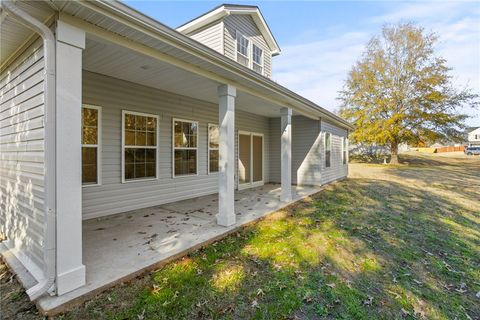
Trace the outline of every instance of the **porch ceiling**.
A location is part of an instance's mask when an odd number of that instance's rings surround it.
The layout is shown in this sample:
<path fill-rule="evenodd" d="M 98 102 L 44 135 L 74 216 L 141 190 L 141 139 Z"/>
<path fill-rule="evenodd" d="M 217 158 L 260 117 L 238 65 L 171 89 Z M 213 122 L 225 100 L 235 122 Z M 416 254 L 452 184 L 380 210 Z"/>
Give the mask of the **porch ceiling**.
<path fill-rule="evenodd" d="M 92 72 L 97 73 L 159 89 L 213 103 L 218 103 L 217 88 L 220 83 L 179 68 L 167 63 L 145 55 L 136 52 L 127 48 L 87 35 L 86 47 L 83 53 L 83 69 Z M 237 91 L 236 107 L 237 109 L 269 117 L 279 117 L 280 110 L 281 106 L 274 104 L 270 102 L 241 91 Z"/>

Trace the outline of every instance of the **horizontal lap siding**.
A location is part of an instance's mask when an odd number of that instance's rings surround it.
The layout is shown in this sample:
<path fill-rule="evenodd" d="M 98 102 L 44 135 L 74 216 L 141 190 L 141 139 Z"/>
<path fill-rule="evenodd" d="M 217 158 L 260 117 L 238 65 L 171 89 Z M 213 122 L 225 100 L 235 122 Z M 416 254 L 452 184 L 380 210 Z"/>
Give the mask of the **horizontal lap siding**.
<path fill-rule="evenodd" d="M 44 188 L 44 87 L 44 63 L 42 43 L 39 39 L 25 50 L 0 76 L 0 227 L 0 231 L 7 239 L 7 244 L 18 258 L 37 280 L 43 277 L 44 262 L 43 262 L 44 206 L 45 193 Z"/>
<path fill-rule="evenodd" d="M 320 185 L 321 183 L 320 151 L 321 145 L 320 134 L 320 121 L 311 119 L 303 116 L 294 116 L 292 119 L 292 181 L 297 183 L 299 185 Z"/>
<path fill-rule="evenodd" d="M 224 20 L 224 30 L 225 34 L 224 41 L 224 54 L 231 59 L 236 60 L 236 29 L 240 32 L 256 45 L 263 50 L 264 56 L 264 60 L 265 76 L 270 77 L 272 72 L 271 59 L 271 52 L 265 40 L 251 17 L 247 15 L 234 15 L 236 14 L 227 16 Z"/>
<path fill-rule="evenodd" d="M 83 103 L 97 105 L 102 107 L 102 186 L 84 187 L 82 201 L 84 218 L 97 217 L 161 204 L 218 192 L 218 174 L 207 174 L 207 129 L 208 123 L 218 123 L 218 105 L 185 97 L 117 79 L 84 71 L 83 76 Z M 121 110 L 135 111 L 154 114 L 159 116 L 159 179 L 150 181 L 121 183 Z M 198 166 L 198 176 L 172 178 L 172 118 L 199 121 Z M 238 129 L 264 133 L 266 137 L 264 148 L 268 149 L 268 141 L 269 123 L 268 118 L 237 111 L 236 116 L 236 125 Z M 264 172 L 268 173 L 268 161 L 266 156 Z M 266 182 L 269 174 L 265 174 Z"/>
<path fill-rule="evenodd" d="M 320 121 L 311 119 L 301 116 L 292 116 L 292 183 L 299 185 L 321 185 L 320 151 L 320 141 L 319 137 L 320 125 Z M 271 155 L 272 159 L 270 175 L 272 181 L 281 182 L 281 161 L 280 150 L 281 146 L 280 129 L 280 118 L 271 119 L 271 146 L 272 150 Z"/>
<path fill-rule="evenodd" d="M 199 30 L 197 30 L 193 33 L 187 35 L 197 41 L 223 54 L 222 41 L 223 34 L 222 31 L 222 27 L 223 25 L 221 21 L 218 21 L 205 27 Z"/>
<path fill-rule="evenodd" d="M 322 131 L 322 135 L 329 131 L 332 135 L 332 145 L 331 162 L 331 166 L 328 168 L 325 167 L 324 152 L 324 145 L 322 141 L 322 184 L 337 180 L 347 176 L 348 172 L 348 165 L 344 165 L 342 159 L 342 137 L 348 137 L 348 131 L 323 120 L 321 124 Z M 322 137 L 323 142 L 324 137 Z"/>
<path fill-rule="evenodd" d="M 343 165 L 342 158 L 342 137 L 347 137 L 347 131 L 327 122 L 311 119 L 301 116 L 292 116 L 292 183 L 300 185 L 322 185 L 335 180 L 345 177 L 348 172 L 348 165 Z M 272 118 L 270 121 L 271 156 L 270 171 L 270 180 L 273 182 L 281 182 L 280 137 L 280 118 Z M 332 132 L 332 155 L 330 168 L 325 168 L 324 145 L 324 132 Z"/>

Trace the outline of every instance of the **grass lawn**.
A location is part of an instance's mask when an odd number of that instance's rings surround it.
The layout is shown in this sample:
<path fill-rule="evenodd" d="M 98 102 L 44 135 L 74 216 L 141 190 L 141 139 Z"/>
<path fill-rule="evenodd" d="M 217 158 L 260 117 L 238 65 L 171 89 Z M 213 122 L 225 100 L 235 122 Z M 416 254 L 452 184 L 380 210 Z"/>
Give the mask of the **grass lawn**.
<path fill-rule="evenodd" d="M 406 164 L 390 167 L 381 165 L 351 164 L 349 179 L 331 185 L 316 195 L 276 213 L 262 221 L 152 273 L 109 290 L 59 318 L 70 319 L 297 319 L 480 319 L 480 158 L 446 155 L 410 155 L 400 157 Z M 1 298 L 1 309 L 14 318 L 33 319 L 40 318 L 15 280 L 11 280 L 4 266 L 0 268 L 1 285 L 5 293 Z"/>

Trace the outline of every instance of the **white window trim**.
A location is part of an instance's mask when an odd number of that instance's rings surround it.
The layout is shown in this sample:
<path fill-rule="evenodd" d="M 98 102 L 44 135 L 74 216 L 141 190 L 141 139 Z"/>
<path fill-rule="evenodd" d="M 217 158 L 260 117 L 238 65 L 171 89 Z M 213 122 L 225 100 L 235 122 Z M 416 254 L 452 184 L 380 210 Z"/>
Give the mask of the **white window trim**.
<path fill-rule="evenodd" d="M 252 43 L 251 42 L 244 34 L 237 30 L 236 29 L 235 46 L 236 55 L 235 58 L 236 62 L 238 62 L 238 56 L 239 54 L 248 60 L 248 67 L 250 67 L 251 69 L 252 60 L 250 56 L 251 50 L 252 52 L 251 47 Z M 248 41 L 247 50 L 247 54 L 246 56 L 239 52 L 238 49 L 238 39 L 239 37 L 243 37 L 244 38 Z"/>
<path fill-rule="evenodd" d="M 252 64 L 252 70 L 253 68 L 253 64 L 255 64 L 261 67 L 262 68 L 262 72 L 260 74 L 264 75 L 264 69 L 265 71 L 264 64 L 264 58 L 265 54 L 264 50 L 257 45 L 253 43 L 252 44 L 252 51 L 251 49 L 252 55 L 252 60 L 251 58 Z M 261 64 L 256 63 L 253 58 L 254 51 L 254 47 L 256 47 L 261 50 L 262 53 L 261 58 Z"/>
<path fill-rule="evenodd" d="M 326 168 L 331 168 L 332 166 L 332 134 L 329 132 L 325 132 L 324 135 L 324 161 L 323 161 L 325 169 Z M 326 164 L 327 145 L 327 144 L 327 135 L 331 136 L 330 137 L 330 144 L 328 152 L 329 150 L 330 152 L 330 164 L 328 167 Z"/>
<path fill-rule="evenodd" d="M 263 133 L 259 133 L 247 131 L 238 130 L 237 135 L 238 146 L 237 149 L 237 173 L 236 171 L 237 179 L 237 189 L 242 190 L 250 188 L 262 186 L 266 183 L 264 182 L 265 178 L 265 138 Z M 240 139 L 240 135 L 250 135 L 250 147 L 253 148 L 253 137 L 258 136 L 262 137 L 262 180 L 260 181 L 253 182 L 253 165 L 251 166 L 250 171 L 251 181 L 248 183 L 240 183 L 239 174 L 238 175 L 240 157 L 239 156 L 240 148 L 239 144 Z M 250 152 L 250 163 L 253 164 L 253 152 Z"/>
<path fill-rule="evenodd" d="M 122 134 L 121 141 L 122 145 L 121 152 L 121 175 L 122 183 L 130 183 L 150 181 L 157 180 L 159 179 L 159 116 L 157 115 L 139 112 L 126 110 L 122 110 L 122 125 L 121 136 Z M 129 148 L 139 148 L 156 149 L 156 163 L 155 161 L 156 169 L 156 176 L 153 178 L 149 178 L 125 179 L 125 119 L 126 114 L 136 115 L 156 118 L 156 147 L 148 146 L 129 146 Z"/>
<path fill-rule="evenodd" d="M 93 109 L 97 110 L 98 114 L 97 125 L 97 145 L 87 144 L 82 143 L 82 147 L 97 147 L 97 183 L 91 184 L 83 184 L 82 182 L 82 187 L 86 188 L 98 186 L 102 185 L 102 170 L 101 166 L 102 162 L 102 107 L 95 105 L 86 104 L 82 104 L 82 108 Z M 83 120 L 82 122 L 82 140 L 83 138 Z M 83 162 L 82 165 L 83 167 Z"/>
<path fill-rule="evenodd" d="M 219 172 L 219 170 L 215 172 L 211 172 L 210 169 L 210 152 L 211 150 L 215 150 L 219 151 L 219 148 L 211 148 L 210 145 L 210 134 L 209 136 L 210 131 L 210 127 L 217 127 L 220 131 L 220 128 L 218 124 L 212 123 L 208 123 L 207 132 L 207 147 L 208 145 L 207 152 L 207 171 L 209 175 L 212 174 L 218 174 Z"/>
<path fill-rule="evenodd" d="M 198 176 L 199 174 L 199 153 L 198 149 L 199 141 L 199 133 L 200 129 L 198 121 L 184 119 L 176 118 L 172 118 L 172 178 L 182 178 L 187 177 Z M 196 123 L 197 125 L 197 145 L 195 148 L 189 147 L 175 147 L 175 128 L 174 126 L 176 121 L 191 123 Z M 175 150 L 178 150 L 195 150 L 197 151 L 196 156 L 196 172 L 195 174 L 175 175 Z"/>

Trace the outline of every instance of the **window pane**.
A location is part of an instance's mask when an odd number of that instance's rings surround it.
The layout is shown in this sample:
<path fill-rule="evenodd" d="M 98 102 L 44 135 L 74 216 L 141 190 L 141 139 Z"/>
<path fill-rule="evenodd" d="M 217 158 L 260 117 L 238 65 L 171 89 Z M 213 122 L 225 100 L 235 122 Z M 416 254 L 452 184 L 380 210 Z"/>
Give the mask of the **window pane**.
<path fill-rule="evenodd" d="M 179 121 L 175 121 L 174 126 L 174 146 L 182 148 L 197 148 L 197 138 L 198 124 L 196 123 L 185 122 Z"/>
<path fill-rule="evenodd" d="M 135 159 L 135 149 L 129 148 L 125 148 L 125 163 L 134 163 Z"/>
<path fill-rule="evenodd" d="M 146 149 L 145 157 L 145 161 L 148 162 L 155 162 L 156 156 L 156 149 Z"/>
<path fill-rule="evenodd" d="M 175 164 L 175 175 L 181 175 L 196 174 L 197 170 L 196 165 L 197 150 L 175 150 L 174 154 Z"/>
<path fill-rule="evenodd" d="M 262 49 L 261 49 L 255 45 L 253 45 L 253 61 L 259 65 L 263 64 L 262 63 L 262 56 L 263 52 Z"/>
<path fill-rule="evenodd" d="M 147 162 L 146 165 L 146 177 L 155 177 L 156 175 L 156 167 L 155 163 Z"/>
<path fill-rule="evenodd" d="M 253 65 L 253 70 L 257 72 L 258 73 L 262 74 L 263 70 L 263 68 L 255 63 Z"/>
<path fill-rule="evenodd" d="M 135 145 L 135 131 L 127 130 L 125 132 L 125 145 Z"/>
<path fill-rule="evenodd" d="M 97 183 L 97 147 L 82 147 L 82 184 L 93 184 Z"/>
<path fill-rule="evenodd" d="M 253 140 L 252 150 L 253 154 L 253 164 L 252 162 L 253 168 L 253 182 L 263 181 L 263 137 L 254 135 L 252 140 Z"/>
<path fill-rule="evenodd" d="M 135 115 L 135 128 L 136 130 L 145 131 L 146 129 L 146 118 L 145 116 L 141 116 L 137 115 L 136 117 Z"/>
<path fill-rule="evenodd" d="M 146 144 L 146 132 L 142 131 L 136 131 L 135 134 L 135 145 L 138 146 L 145 146 Z"/>
<path fill-rule="evenodd" d="M 142 163 L 135 163 L 135 178 L 144 178 L 146 177 L 145 168 L 145 164 L 144 162 Z"/>
<path fill-rule="evenodd" d="M 212 148 L 218 148 L 219 146 L 219 127 L 215 125 L 211 125 L 208 129 L 209 129 L 208 136 L 209 134 L 209 147 Z"/>
<path fill-rule="evenodd" d="M 130 164 L 125 164 L 125 180 L 134 179 L 134 164 L 132 163 Z"/>
<path fill-rule="evenodd" d="M 135 149 L 135 163 L 145 163 L 145 157 L 146 149 Z"/>
<path fill-rule="evenodd" d="M 90 144 L 95 145 L 98 143 L 97 138 L 97 128 L 95 127 L 85 127 L 84 125 L 83 130 L 82 144 Z"/>
<path fill-rule="evenodd" d="M 218 172 L 219 168 L 218 166 L 219 158 L 219 151 L 217 150 L 210 150 L 209 155 L 209 171 L 212 172 Z"/>
<path fill-rule="evenodd" d="M 248 67 L 249 62 L 248 58 L 245 57 L 241 55 L 238 55 L 237 58 L 237 62 L 238 62 L 243 65 Z"/>
<path fill-rule="evenodd" d="M 156 149 L 134 148 L 125 148 L 125 180 L 131 179 L 152 178 L 156 177 Z"/>
<path fill-rule="evenodd" d="M 147 138 L 146 145 L 149 146 L 156 146 L 156 134 L 153 132 L 147 132 L 146 137 Z"/>
<path fill-rule="evenodd" d="M 96 127 L 98 126 L 97 121 L 98 123 L 98 110 L 90 108 L 84 107 L 86 108 L 82 108 L 82 113 L 83 125 L 86 126 L 91 126 Z"/>
<path fill-rule="evenodd" d="M 147 120 L 147 130 L 150 131 L 154 131 L 155 133 L 156 129 L 156 118 L 150 117 L 148 117 Z"/>
<path fill-rule="evenodd" d="M 134 130 L 135 128 L 135 116 L 131 114 L 125 114 L 125 129 L 129 129 Z"/>
<path fill-rule="evenodd" d="M 250 162 L 251 154 L 251 142 L 250 135 L 246 135 L 240 134 L 239 137 L 239 152 L 238 167 L 239 183 L 250 183 L 251 161 Z"/>

